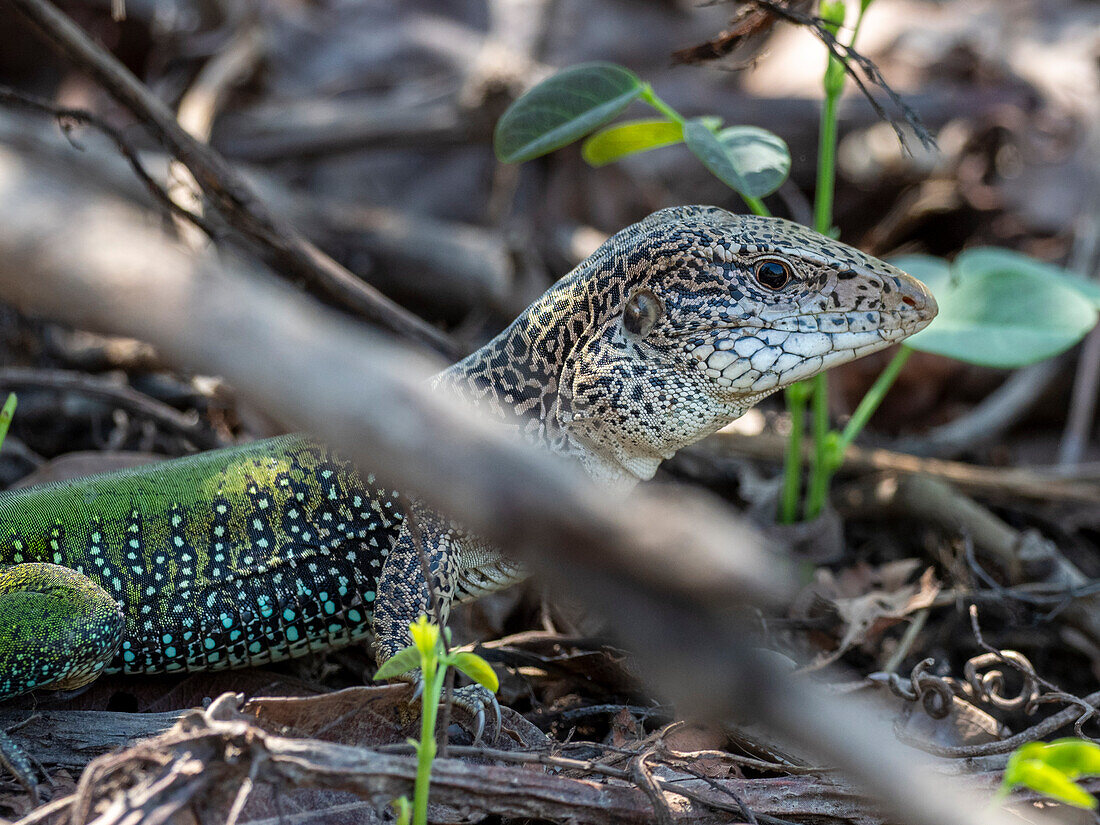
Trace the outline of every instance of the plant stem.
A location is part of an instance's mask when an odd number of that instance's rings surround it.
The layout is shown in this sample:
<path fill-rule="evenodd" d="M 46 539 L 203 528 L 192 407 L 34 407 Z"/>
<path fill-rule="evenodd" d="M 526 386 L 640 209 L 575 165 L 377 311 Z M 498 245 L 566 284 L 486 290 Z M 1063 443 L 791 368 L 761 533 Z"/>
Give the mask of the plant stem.
<path fill-rule="evenodd" d="M 640 96 L 642 100 L 649 104 L 660 113 L 672 121 L 681 125 L 685 124 L 685 119 L 683 116 L 664 101 L 654 92 L 651 85 L 646 83 Z"/>
<path fill-rule="evenodd" d="M 902 344 L 894 357 L 862 399 L 842 432 L 839 442 L 840 457 L 862 430 L 876 410 L 914 350 Z"/>
<path fill-rule="evenodd" d="M 436 718 L 443 685 L 445 669 L 439 668 L 437 660 L 422 662 L 422 672 L 425 683 L 425 688 L 421 698 L 422 712 L 421 738 L 417 746 L 418 760 L 414 794 L 413 817 L 413 825 L 427 825 L 427 810 L 432 766 L 436 753 L 437 746 L 435 736 Z"/>
<path fill-rule="evenodd" d="M 760 199 L 747 195 L 742 194 L 741 196 L 746 204 L 753 213 L 759 216 L 767 217 L 771 217 L 770 211 Z"/>
<path fill-rule="evenodd" d="M 812 410 L 812 433 L 814 445 L 814 451 L 804 513 L 804 519 L 809 520 L 819 515 L 827 495 L 830 476 L 829 467 L 828 443 L 829 425 L 828 392 L 825 372 L 814 376 L 813 383 Z"/>
<path fill-rule="evenodd" d="M 838 106 L 845 80 L 844 62 L 830 54 L 823 80 L 824 96 L 819 132 L 818 165 L 814 209 L 814 230 L 830 237 L 833 233 L 833 209 L 835 190 L 838 125 Z M 826 376 L 823 372 L 814 378 L 813 434 L 814 450 L 804 516 L 808 520 L 818 516 L 826 499 L 833 470 L 830 466 L 833 458 L 829 441 L 828 396 Z M 853 44 L 862 18 L 862 7 L 852 38 Z"/>
<path fill-rule="evenodd" d="M 814 209 L 814 227 L 816 231 L 826 235 L 830 234 L 832 227 L 835 186 L 835 159 L 838 127 L 837 120 L 839 90 L 833 91 L 827 88 L 822 110 L 822 115 L 819 136 L 819 158 Z M 830 57 L 830 71 L 836 58 Z"/>
<path fill-rule="evenodd" d="M 0 444 L 2 444 L 7 434 L 14 415 L 17 403 L 17 398 L 15 393 L 9 393 L 6 401 L 0 411 Z"/>
<path fill-rule="evenodd" d="M 791 427 L 784 464 L 783 483 L 779 505 L 778 521 L 783 524 L 790 524 L 796 521 L 802 471 L 802 445 L 804 429 L 805 409 L 810 390 L 810 386 L 804 382 L 798 382 L 785 389 L 785 400 L 790 419 Z"/>

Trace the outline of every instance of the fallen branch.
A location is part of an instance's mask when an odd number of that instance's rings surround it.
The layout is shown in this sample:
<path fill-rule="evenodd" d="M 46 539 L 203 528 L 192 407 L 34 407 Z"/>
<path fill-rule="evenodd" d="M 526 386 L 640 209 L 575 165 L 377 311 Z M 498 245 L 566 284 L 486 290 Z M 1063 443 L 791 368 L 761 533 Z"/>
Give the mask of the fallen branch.
<path fill-rule="evenodd" d="M 211 449 L 227 445 L 198 416 L 182 412 L 164 403 L 124 385 L 81 373 L 59 370 L 8 367 L 0 369 L 0 392 L 34 389 L 77 394 L 105 401 L 136 416 L 150 420 L 190 441 L 198 448 Z"/>
<path fill-rule="evenodd" d="M 844 455 L 843 470 L 854 472 L 881 471 L 934 478 L 973 494 L 1000 499 L 1021 497 L 1042 501 L 1061 501 L 1100 504 L 1100 483 L 1093 479 L 1075 477 L 1056 468 L 1013 468 L 991 467 L 933 458 L 927 458 L 880 448 L 867 448 L 852 444 Z M 787 445 L 787 438 L 769 433 L 750 436 L 734 432 L 720 432 L 694 450 L 713 454 L 782 461 Z M 811 454 L 812 447 L 807 446 L 806 456 Z"/>

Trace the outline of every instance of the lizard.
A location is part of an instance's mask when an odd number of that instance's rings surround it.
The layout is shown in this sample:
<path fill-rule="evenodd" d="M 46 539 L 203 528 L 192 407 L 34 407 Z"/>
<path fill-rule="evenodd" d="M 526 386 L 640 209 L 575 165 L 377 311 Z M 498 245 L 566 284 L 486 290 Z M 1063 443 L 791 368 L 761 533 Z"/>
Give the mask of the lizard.
<path fill-rule="evenodd" d="M 35 690 L 80 688 L 104 673 L 178 673 L 254 666 L 346 646 L 373 637 L 379 664 L 408 644 L 408 623 L 429 610 L 429 593 L 411 524 L 420 532 L 444 620 L 450 607 L 523 579 L 524 569 L 494 547 L 359 469 L 307 435 L 288 435 L 88 478 L 0 493 L 0 701 Z M 888 264 L 787 220 L 734 214 L 710 205 L 666 208 L 617 233 L 552 287 L 494 339 L 432 379 L 436 391 L 454 394 L 527 440 L 578 462 L 598 482 L 624 489 L 652 477 L 661 461 L 733 421 L 769 393 L 895 343 L 925 327 L 937 313 L 935 300 L 921 282 Z M 7 740 L 8 765 L 25 775 L 31 768 Z"/>

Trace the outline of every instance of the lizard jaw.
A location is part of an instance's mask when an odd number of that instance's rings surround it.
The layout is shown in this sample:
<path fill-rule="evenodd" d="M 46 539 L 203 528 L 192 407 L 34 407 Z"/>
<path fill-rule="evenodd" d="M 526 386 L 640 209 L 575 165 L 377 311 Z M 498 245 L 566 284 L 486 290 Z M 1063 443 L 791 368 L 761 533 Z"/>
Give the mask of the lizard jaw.
<path fill-rule="evenodd" d="M 722 395 L 766 394 L 825 370 L 883 349 L 925 328 L 934 318 L 938 310 L 935 299 L 923 284 L 903 273 L 899 279 L 901 290 L 898 302 L 891 312 L 880 310 L 822 310 L 792 313 L 768 319 L 742 319 L 739 323 L 714 326 L 705 331 L 695 331 L 682 337 L 682 346 L 695 368 L 712 381 Z"/>

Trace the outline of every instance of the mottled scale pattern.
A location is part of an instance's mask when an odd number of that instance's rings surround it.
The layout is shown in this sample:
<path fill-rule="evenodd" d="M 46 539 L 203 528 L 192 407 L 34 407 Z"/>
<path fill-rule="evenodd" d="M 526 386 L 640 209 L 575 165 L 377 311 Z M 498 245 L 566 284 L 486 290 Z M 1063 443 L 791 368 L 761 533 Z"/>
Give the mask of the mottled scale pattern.
<path fill-rule="evenodd" d="M 43 561 L 88 577 L 118 604 L 125 619 L 123 638 L 106 672 L 164 673 L 257 665 L 345 645 L 368 636 L 381 568 L 403 521 L 401 498 L 319 444 L 291 435 L 175 461 L 167 474 L 159 464 L 73 482 L 68 481 L 0 495 L 0 572 L 0 589 L 7 578 Z M 2 622 L 24 623 L 16 613 L 5 605 Z M 14 691 L 0 680 L 0 698 Z M 0 648 L 0 673 L 7 663 Z"/>

